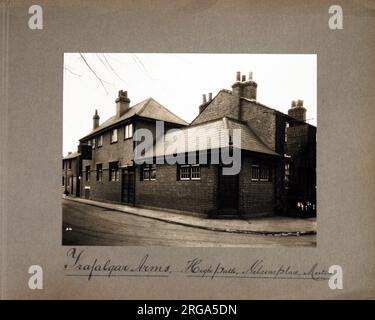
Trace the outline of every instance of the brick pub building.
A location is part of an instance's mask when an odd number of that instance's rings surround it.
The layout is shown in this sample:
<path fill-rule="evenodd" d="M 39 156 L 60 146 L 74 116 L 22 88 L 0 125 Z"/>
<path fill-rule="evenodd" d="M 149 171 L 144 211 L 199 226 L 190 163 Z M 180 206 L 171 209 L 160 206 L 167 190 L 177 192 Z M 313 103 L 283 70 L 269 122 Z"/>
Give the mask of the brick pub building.
<path fill-rule="evenodd" d="M 120 91 L 116 103 L 116 114 L 101 124 L 97 110 L 93 118 L 93 130 L 80 140 L 77 152 L 69 154 L 63 158 L 63 190 L 65 194 L 94 200 L 121 203 L 143 207 L 196 212 L 218 215 L 237 214 L 249 215 L 294 214 L 300 215 L 315 214 L 316 210 L 316 127 L 306 123 L 306 111 L 301 100 L 293 101 L 287 115 L 281 112 L 266 106 L 257 101 L 257 83 L 253 80 L 250 72 L 248 79 L 238 72 L 231 90 L 221 89 L 214 98 L 212 94 L 204 95 L 197 117 L 189 124 L 175 115 L 152 98 L 147 99 L 131 107 L 127 92 Z M 204 132 L 209 133 L 210 148 L 207 164 L 159 164 L 137 165 L 134 161 L 134 142 L 133 135 L 136 130 L 143 128 L 151 130 L 154 140 L 162 138 L 156 135 L 156 121 L 164 121 L 165 133 L 170 129 L 180 129 L 179 134 L 193 137 Z M 241 129 L 241 142 L 237 145 L 230 141 L 228 147 L 241 149 L 241 171 L 235 175 L 223 175 L 222 170 L 223 164 L 210 164 L 211 155 L 223 147 L 218 141 L 219 132 L 224 129 Z M 200 145 L 188 142 L 186 156 L 202 151 Z M 164 149 L 153 153 L 155 159 L 167 155 Z M 169 132 L 163 137 L 167 146 Z"/>

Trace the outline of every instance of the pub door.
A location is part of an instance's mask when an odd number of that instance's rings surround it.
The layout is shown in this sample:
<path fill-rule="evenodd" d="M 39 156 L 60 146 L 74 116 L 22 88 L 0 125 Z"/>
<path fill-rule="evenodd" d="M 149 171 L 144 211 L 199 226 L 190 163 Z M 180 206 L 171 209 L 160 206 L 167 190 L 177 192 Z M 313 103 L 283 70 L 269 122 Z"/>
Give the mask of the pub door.
<path fill-rule="evenodd" d="M 219 174 L 218 199 L 220 212 L 225 213 L 237 213 L 238 208 L 239 192 L 239 175 L 222 175 L 222 167 L 219 167 Z"/>
<path fill-rule="evenodd" d="M 135 201 L 135 173 L 133 168 L 125 168 L 123 169 L 122 170 L 122 186 L 121 201 L 124 203 L 133 205 Z"/>

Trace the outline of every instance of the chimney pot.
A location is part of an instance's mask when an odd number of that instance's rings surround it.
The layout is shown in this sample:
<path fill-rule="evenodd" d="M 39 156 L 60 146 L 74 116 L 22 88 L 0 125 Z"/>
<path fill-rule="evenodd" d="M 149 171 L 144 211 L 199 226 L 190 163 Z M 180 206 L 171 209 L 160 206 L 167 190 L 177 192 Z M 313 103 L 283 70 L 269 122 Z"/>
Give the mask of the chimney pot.
<path fill-rule="evenodd" d="M 97 109 L 95 109 L 95 113 L 93 117 L 93 130 L 95 130 L 98 126 L 99 128 L 99 123 L 100 117 L 99 117 Z"/>
<path fill-rule="evenodd" d="M 241 72 L 239 71 L 237 71 L 236 76 L 236 81 L 241 81 Z"/>
<path fill-rule="evenodd" d="M 303 100 L 299 100 L 295 101 L 293 100 L 291 104 L 291 108 L 288 111 L 288 115 L 300 121 L 306 122 L 306 110 L 303 106 Z"/>
<path fill-rule="evenodd" d="M 118 93 L 118 97 L 116 100 L 116 113 L 117 117 L 120 117 L 128 111 L 130 104 L 130 100 L 128 97 L 128 92 L 126 91 L 120 90 Z"/>
<path fill-rule="evenodd" d="M 253 72 L 249 72 L 248 80 L 253 80 Z"/>
<path fill-rule="evenodd" d="M 208 99 L 210 102 L 212 99 L 212 94 L 211 91 L 208 95 L 209 98 Z"/>
<path fill-rule="evenodd" d="M 202 97 L 202 104 L 205 104 L 207 101 L 206 94 L 203 94 Z"/>
<path fill-rule="evenodd" d="M 242 75 L 242 82 L 245 82 L 246 80 L 246 76 L 244 75 Z"/>

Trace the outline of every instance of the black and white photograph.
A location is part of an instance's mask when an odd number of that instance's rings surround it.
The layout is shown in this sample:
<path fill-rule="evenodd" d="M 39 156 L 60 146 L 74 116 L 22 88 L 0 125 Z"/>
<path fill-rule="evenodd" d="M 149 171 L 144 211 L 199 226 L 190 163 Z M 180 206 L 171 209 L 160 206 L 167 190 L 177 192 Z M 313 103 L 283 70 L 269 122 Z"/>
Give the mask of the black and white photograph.
<path fill-rule="evenodd" d="M 234 318 L 245 315 L 242 300 L 373 299 L 375 295 L 375 209 L 375 153 L 372 147 L 375 134 L 375 0 L 310 1 L 302 0 L 105 0 L 0 0 L 0 101 L 0 299 L 97 300 L 124 300 L 135 303 L 120 312 L 133 318 L 190 318 L 225 315 Z M 246 309 L 253 316 L 254 309 L 250 303 Z"/>
<path fill-rule="evenodd" d="M 317 188 L 316 166 L 317 132 L 317 54 L 208 54 L 80 53 L 64 53 L 63 141 L 61 185 L 62 207 L 62 245 L 117 246 L 230 247 L 316 246 Z"/>

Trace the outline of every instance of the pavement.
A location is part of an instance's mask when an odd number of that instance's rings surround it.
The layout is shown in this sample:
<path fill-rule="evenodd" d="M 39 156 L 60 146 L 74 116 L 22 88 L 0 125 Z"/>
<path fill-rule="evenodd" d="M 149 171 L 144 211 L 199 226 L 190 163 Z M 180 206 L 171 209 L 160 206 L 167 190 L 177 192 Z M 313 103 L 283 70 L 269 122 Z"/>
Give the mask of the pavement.
<path fill-rule="evenodd" d="M 234 233 L 267 235 L 280 236 L 292 236 L 315 235 L 317 227 L 316 218 L 306 218 L 302 219 L 276 216 L 267 217 L 241 218 L 239 217 L 227 219 L 222 219 L 208 218 L 204 215 L 200 214 L 193 214 L 190 212 L 168 212 L 159 210 L 136 207 L 124 205 L 91 200 L 86 199 L 63 196 L 64 199 L 107 209 L 126 213 L 134 215 L 175 224 L 203 229 L 208 230 Z"/>

